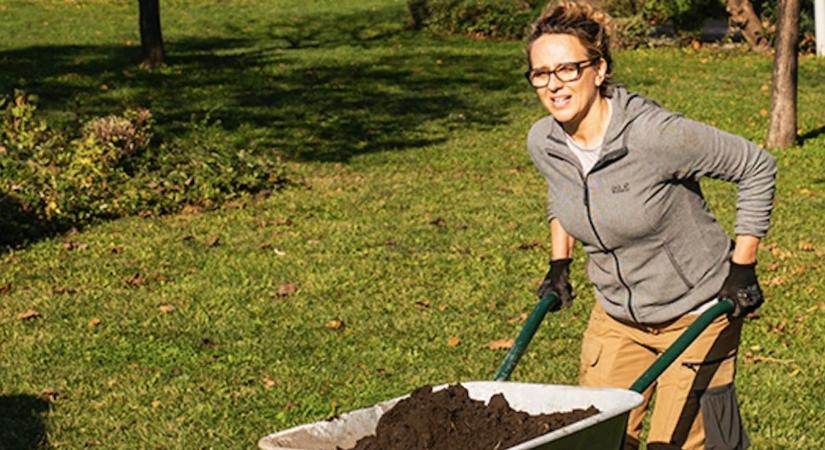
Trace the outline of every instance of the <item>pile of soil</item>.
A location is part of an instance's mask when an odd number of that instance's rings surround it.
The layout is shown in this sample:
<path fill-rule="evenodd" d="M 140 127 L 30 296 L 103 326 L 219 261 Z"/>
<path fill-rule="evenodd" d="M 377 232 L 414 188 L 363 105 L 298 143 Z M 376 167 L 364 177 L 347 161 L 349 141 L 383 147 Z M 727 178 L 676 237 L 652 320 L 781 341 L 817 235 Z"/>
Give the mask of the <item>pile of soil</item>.
<path fill-rule="evenodd" d="M 488 404 L 469 398 L 467 389 L 460 385 L 453 385 L 434 393 L 431 386 L 425 386 L 414 391 L 409 398 L 402 400 L 380 417 L 375 435 L 363 438 L 350 450 L 499 450 L 508 448 L 599 413 L 595 407 L 548 414 L 533 415 L 513 410 L 502 394 L 493 395 Z"/>

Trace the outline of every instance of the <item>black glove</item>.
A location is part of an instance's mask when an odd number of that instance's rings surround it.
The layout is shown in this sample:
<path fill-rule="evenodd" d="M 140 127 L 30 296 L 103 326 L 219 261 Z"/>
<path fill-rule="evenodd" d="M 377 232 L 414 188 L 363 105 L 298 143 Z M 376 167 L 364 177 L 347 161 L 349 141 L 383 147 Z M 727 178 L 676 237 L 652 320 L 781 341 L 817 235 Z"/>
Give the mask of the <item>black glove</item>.
<path fill-rule="evenodd" d="M 551 292 L 555 293 L 561 301 L 554 306 L 550 311 L 556 311 L 563 307 L 568 307 L 576 296 L 569 281 L 569 267 L 572 261 L 571 257 L 566 259 L 551 260 L 549 270 L 537 292 L 539 300 Z"/>
<path fill-rule="evenodd" d="M 755 271 L 756 263 L 751 264 L 741 265 L 731 261 L 730 266 L 730 271 L 718 295 L 721 298 L 728 298 L 733 301 L 735 308 L 729 315 L 730 318 L 737 318 L 742 317 L 756 310 L 764 301 L 763 293 L 758 283 Z"/>

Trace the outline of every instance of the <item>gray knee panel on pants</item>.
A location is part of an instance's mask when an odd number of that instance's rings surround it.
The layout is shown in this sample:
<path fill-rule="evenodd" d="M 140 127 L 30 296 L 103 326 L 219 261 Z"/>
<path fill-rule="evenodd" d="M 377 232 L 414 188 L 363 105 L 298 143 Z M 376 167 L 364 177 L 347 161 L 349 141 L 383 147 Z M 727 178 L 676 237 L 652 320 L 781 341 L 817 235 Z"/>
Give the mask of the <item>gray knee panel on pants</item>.
<path fill-rule="evenodd" d="M 730 384 L 708 389 L 700 396 L 700 407 L 706 435 L 706 450 L 744 450 L 748 448 L 750 442 L 742 426 L 736 398 L 736 393 L 734 384 Z"/>

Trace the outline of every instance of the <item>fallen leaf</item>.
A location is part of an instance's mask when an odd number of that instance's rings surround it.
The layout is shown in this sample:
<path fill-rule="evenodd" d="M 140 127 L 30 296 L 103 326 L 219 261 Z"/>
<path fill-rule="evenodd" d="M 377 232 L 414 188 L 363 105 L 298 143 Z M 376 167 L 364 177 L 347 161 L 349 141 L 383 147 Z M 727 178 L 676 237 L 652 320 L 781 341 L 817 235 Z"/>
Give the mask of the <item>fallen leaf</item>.
<path fill-rule="evenodd" d="M 264 375 L 261 380 L 264 388 L 267 390 L 271 389 L 279 383 L 266 375 Z"/>
<path fill-rule="evenodd" d="M 136 273 L 130 277 L 126 280 L 127 284 L 134 286 L 141 286 L 141 285 L 145 284 L 146 279 L 139 274 L 141 273 Z"/>
<path fill-rule="evenodd" d="M 267 250 L 272 248 L 272 244 L 270 243 L 263 243 L 259 245 L 259 248 L 263 250 Z"/>
<path fill-rule="evenodd" d="M 415 306 L 420 309 L 426 309 L 430 307 L 431 305 L 431 303 L 427 300 L 420 300 L 415 302 Z"/>
<path fill-rule="evenodd" d="M 442 304 L 438 306 L 438 310 L 441 312 L 444 312 L 448 307 L 448 305 L 446 304 Z"/>
<path fill-rule="evenodd" d="M 72 241 L 68 241 L 63 244 L 64 249 L 71 251 L 72 250 L 85 250 L 89 247 L 87 243 L 76 242 Z"/>
<path fill-rule="evenodd" d="M 701 49 L 702 45 L 701 41 L 700 41 L 697 39 L 693 39 L 690 44 L 692 49 L 697 50 Z"/>
<path fill-rule="evenodd" d="M 227 202 L 222 205 L 221 206 L 222 209 L 241 209 L 245 207 L 245 203 L 242 200 L 238 199 L 234 199 L 236 200 L 231 200 Z"/>
<path fill-rule="evenodd" d="M 112 248 L 111 251 L 114 254 L 119 254 L 123 252 L 124 251 L 124 247 L 120 245 L 119 245 Z"/>
<path fill-rule="evenodd" d="M 446 220 L 440 217 L 437 217 L 429 222 L 429 224 L 438 227 L 443 228 L 447 226 L 447 224 Z"/>
<path fill-rule="evenodd" d="M 281 226 L 289 226 L 293 225 L 293 221 L 291 219 L 283 217 L 279 217 L 274 221 L 272 222 L 276 225 Z"/>
<path fill-rule="evenodd" d="M 280 297 L 286 297 L 293 294 L 297 291 L 297 286 L 292 283 L 284 283 L 278 287 L 276 295 Z"/>
<path fill-rule="evenodd" d="M 58 391 L 50 389 L 44 389 L 38 397 L 41 400 L 51 403 L 56 401 L 61 395 Z"/>
<path fill-rule="evenodd" d="M 501 339 L 489 342 L 486 346 L 487 348 L 492 350 L 509 349 L 514 345 L 514 339 L 510 338 L 508 339 Z"/>
<path fill-rule="evenodd" d="M 800 241 L 798 245 L 798 249 L 802 251 L 811 252 L 812 252 L 816 250 L 814 244 L 809 242 L 801 241 Z"/>
<path fill-rule="evenodd" d="M 762 117 L 767 117 L 768 115 L 768 110 L 764 108 L 762 108 L 761 110 L 760 108 L 759 115 Z"/>
<path fill-rule="evenodd" d="M 799 191 L 800 194 L 806 196 L 810 198 L 814 198 L 817 196 L 816 192 L 811 190 L 807 188 L 801 188 Z"/>
<path fill-rule="evenodd" d="M 17 319 L 25 321 L 34 319 L 42 317 L 42 314 L 41 314 L 37 311 L 33 309 L 29 309 L 27 310 L 22 312 L 17 315 Z"/>
<path fill-rule="evenodd" d="M 273 252 L 277 255 L 275 256 L 285 256 L 286 254 L 287 253 L 277 248 L 273 248 Z"/>
<path fill-rule="evenodd" d="M 523 323 L 527 320 L 528 316 L 528 314 L 526 313 L 522 313 L 517 316 L 511 318 L 506 321 L 511 324 L 519 323 Z"/>
<path fill-rule="evenodd" d="M 159 408 L 161 406 L 161 402 L 159 400 L 155 400 L 151 402 L 151 405 L 154 410 L 155 409 Z"/>
<path fill-rule="evenodd" d="M 459 345 L 460 343 L 460 338 L 457 336 L 451 336 L 448 340 L 447 345 L 450 347 L 455 347 Z"/>
<path fill-rule="evenodd" d="M 100 84 L 99 89 L 104 92 L 109 90 L 109 86 L 108 85 L 104 83 L 105 84 Z"/>
<path fill-rule="evenodd" d="M 792 272 L 791 270 L 791 275 L 792 275 L 796 276 L 805 274 L 807 272 L 808 268 L 806 265 L 802 264 L 793 268 Z"/>
<path fill-rule="evenodd" d="M 93 329 L 100 325 L 102 323 L 100 319 L 96 318 L 92 318 L 88 323 L 87 326 L 89 329 Z"/>
<path fill-rule="evenodd" d="M 176 309 L 176 307 L 172 305 L 166 304 L 168 305 L 163 305 L 158 308 L 160 312 L 161 313 L 166 314 L 174 312 Z"/>
<path fill-rule="evenodd" d="M 535 240 L 534 241 L 528 242 L 524 242 L 518 245 L 517 249 L 520 250 L 528 250 L 536 248 L 540 248 L 542 245 L 541 241 Z"/>
<path fill-rule="evenodd" d="M 290 401 L 286 402 L 281 408 L 282 411 L 289 411 L 297 407 L 298 406 L 297 404 Z"/>
<path fill-rule="evenodd" d="M 203 208 L 199 206 L 190 204 L 188 204 L 183 207 L 181 211 L 181 215 L 185 215 L 189 216 L 201 214 L 203 212 Z"/>
<path fill-rule="evenodd" d="M 785 335 L 787 329 L 788 323 L 787 319 L 782 319 L 780 322 L 772 326 L 769 331 L 776 334 L 781 335 Z"/>
<path fill-rule="evenodd" d="M 206 244 L 208 247 L 212 248 L 217 246 L 220 245 L 220 237 L 218 236 L 212 236 L 207 239 Z"/>
<path fill-rule="evenodd" d="M 343 321 L 338 319 L 334 319 L 326 322 L 324 326 L 328 329 L 333 330 L 339 330 L 344 329 L 345 325 Z"/>
<path fill-rule="evenodd" d="M 55 295 L 71 295 L 76 293 L 77 291 L 76 289 L 68 287 L 63 287 L 59 288 L 55 288 L 52 293 Z"/>
<path fill-rule="evenodd" d="M 767 246 L 767 250 L 775 257 L 780 260 L 784 260 L 792 256 L 791 252 L 781 249 L 776 243 L 772 243 Z"/>
<path fill-rule="evenodd" d="M 763 286 L 770 287 L 780 286 L 786 283 L 786 281 L 784 277 L 780 275 L 779 275 L 769 279 L 763 283 L 762 282 Z"/>

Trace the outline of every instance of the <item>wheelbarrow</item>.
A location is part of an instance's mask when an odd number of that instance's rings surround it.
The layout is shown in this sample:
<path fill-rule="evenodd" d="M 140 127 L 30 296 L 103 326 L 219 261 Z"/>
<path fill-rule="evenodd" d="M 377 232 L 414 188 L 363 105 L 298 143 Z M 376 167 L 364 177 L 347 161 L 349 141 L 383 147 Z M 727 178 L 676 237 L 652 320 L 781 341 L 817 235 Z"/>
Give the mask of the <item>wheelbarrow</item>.
<path fill-rule="evenodd" d="M 472 399 L 488 402 L 493 395 L 501 393 L 513 409 L 533 414 L 560 412 L 595 406 L 600 413 L 514 446 L 505 450 L 547 450 L 622 449 L 629 412 L 642 403 L 642 394 L 701 333 L 716 318 L 733 310 L 734 306 L 731 300 L 723 299 L 700 315 L 657 359 L 628 389 L 579 387 L 575 386 L 507 382 L 509 377 L 549 309 L 560 300 L 552 293 L 541 299 L 527 320 L 511 348 L 494 375 L 494 381 L 461 382 Z M 380 417 L 408 395 L 395 398 L 327 420 L 299 426 L 268 435 L 257 442 L 261 450 L 334 450 L 338 448 L 353 448 L 359 439 L 374 434 Z M 448 387 L 442 384 L 433 389 L 438 390 Z"/>

